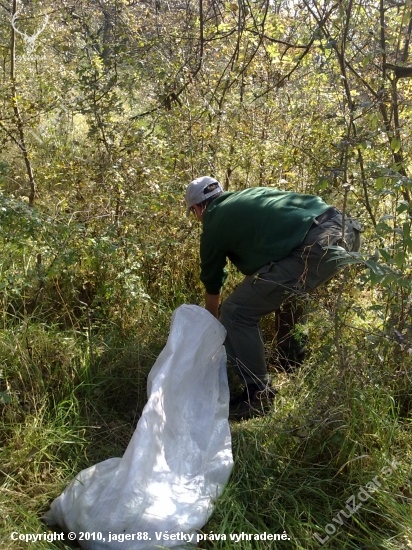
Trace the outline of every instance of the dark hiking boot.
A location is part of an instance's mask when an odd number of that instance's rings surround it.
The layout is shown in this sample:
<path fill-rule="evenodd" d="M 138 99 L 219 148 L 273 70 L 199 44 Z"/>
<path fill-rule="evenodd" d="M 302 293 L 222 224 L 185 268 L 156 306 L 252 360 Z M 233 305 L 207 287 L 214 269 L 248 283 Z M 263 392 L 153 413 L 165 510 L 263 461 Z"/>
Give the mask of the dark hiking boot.
<path fill-rule="evenodd" d="M 243 402 L 249 401 L 254 394 L 259 390 L 259 386 L 255 384 L 247 384 L 244 388 L 241 394 L 238 395 L 231 398 L 229 404 L 230 408 L 234 407 L 238 405 Z"/>
<path fill-rule="evenodd" d="M 255 384 L 251 384 L 246 386 L 242 394 L 230 401 L 229 418 L 235 420 L 245 420 L 257 416 L 263 416 L 268 413 L 274 401 L 276 390 L 271 385 L 267 385 L 263 390 Z"/>

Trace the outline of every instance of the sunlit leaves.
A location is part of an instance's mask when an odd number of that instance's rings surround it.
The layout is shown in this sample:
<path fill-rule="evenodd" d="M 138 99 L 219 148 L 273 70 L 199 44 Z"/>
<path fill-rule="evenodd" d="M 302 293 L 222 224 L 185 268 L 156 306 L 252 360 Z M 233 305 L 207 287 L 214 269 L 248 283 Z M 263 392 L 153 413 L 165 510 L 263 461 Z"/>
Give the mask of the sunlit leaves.
<path fill-rule="evenodd" d="M 401 141 L 397 138 L 393 138 L 391 141 L 390 145 L 392 150 L 396 153 L 400 150 L 401 145 Z"/>

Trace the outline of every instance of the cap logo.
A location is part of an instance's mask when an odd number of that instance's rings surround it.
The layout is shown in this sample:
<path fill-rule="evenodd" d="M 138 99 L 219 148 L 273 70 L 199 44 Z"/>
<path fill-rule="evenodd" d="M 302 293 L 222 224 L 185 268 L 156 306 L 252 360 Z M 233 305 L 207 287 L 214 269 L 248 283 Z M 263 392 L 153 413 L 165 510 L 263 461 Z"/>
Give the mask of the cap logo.
<path fill-rule="evenodd" d="M 203 192 L 205 195 L 213 191 L 218 188 L 219 188 L 219 183 L 217 182 L 210 184 L 204 188 Z"/>

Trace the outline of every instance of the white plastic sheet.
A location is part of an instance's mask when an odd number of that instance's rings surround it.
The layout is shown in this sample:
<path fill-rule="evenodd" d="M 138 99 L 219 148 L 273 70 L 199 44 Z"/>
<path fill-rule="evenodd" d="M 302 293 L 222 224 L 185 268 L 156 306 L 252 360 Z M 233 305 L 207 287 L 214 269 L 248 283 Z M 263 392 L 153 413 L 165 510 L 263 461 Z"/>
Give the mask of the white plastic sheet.
<path fill-rule="evenodd" d="M 78 534 L 87 533 L 97 540 L 79 540 L 82 547 L 88 550 L 151 550 L 157 548 L 184 547 L 183 541 L 196 542 L 195 530 L 203 527 L 211 514 L 215 500 L 219 497 L 230 474 L 233 463 L 228 415 L 229 392 L 226 371 L 226 356 L 223 344 L 226 329 L 209 313 L 199 306 L 183 305 L 174 312 L 168 341 L 149 374 L 148 383 L 148 400 L 132 438 L 122 458 L 112 458 L 81 471 L 60 496 L 54 500 L 44 519 L 48 524 L 57 524 L 66 531 Z M 126 535 L 135 536 L 128 541 Z"/>

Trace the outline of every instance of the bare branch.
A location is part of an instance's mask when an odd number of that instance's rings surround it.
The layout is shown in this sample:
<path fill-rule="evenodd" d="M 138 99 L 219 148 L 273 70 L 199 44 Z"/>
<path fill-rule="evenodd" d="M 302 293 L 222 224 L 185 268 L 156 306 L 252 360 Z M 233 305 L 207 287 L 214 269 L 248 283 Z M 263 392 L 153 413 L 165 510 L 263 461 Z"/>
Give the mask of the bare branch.
<path fill-rule="evenodd" d="M 384 6 L 384 0 L 380 0 L 379 14 L 380 16 L 380 42 L 382 57 L 382 74 L 384 81 L 386 78 L 386 44 L 385 35 Z"/>
<path fill-rule="evenodd" d="M 408 29 L 405 39 L 404 48 L 401 57 L 401 62 L 405 64 L 407 62 L 409 53 L 409 48 L 410 40 L 412 32 L 412 12 L 410 18 L 409 22 Z"/>

